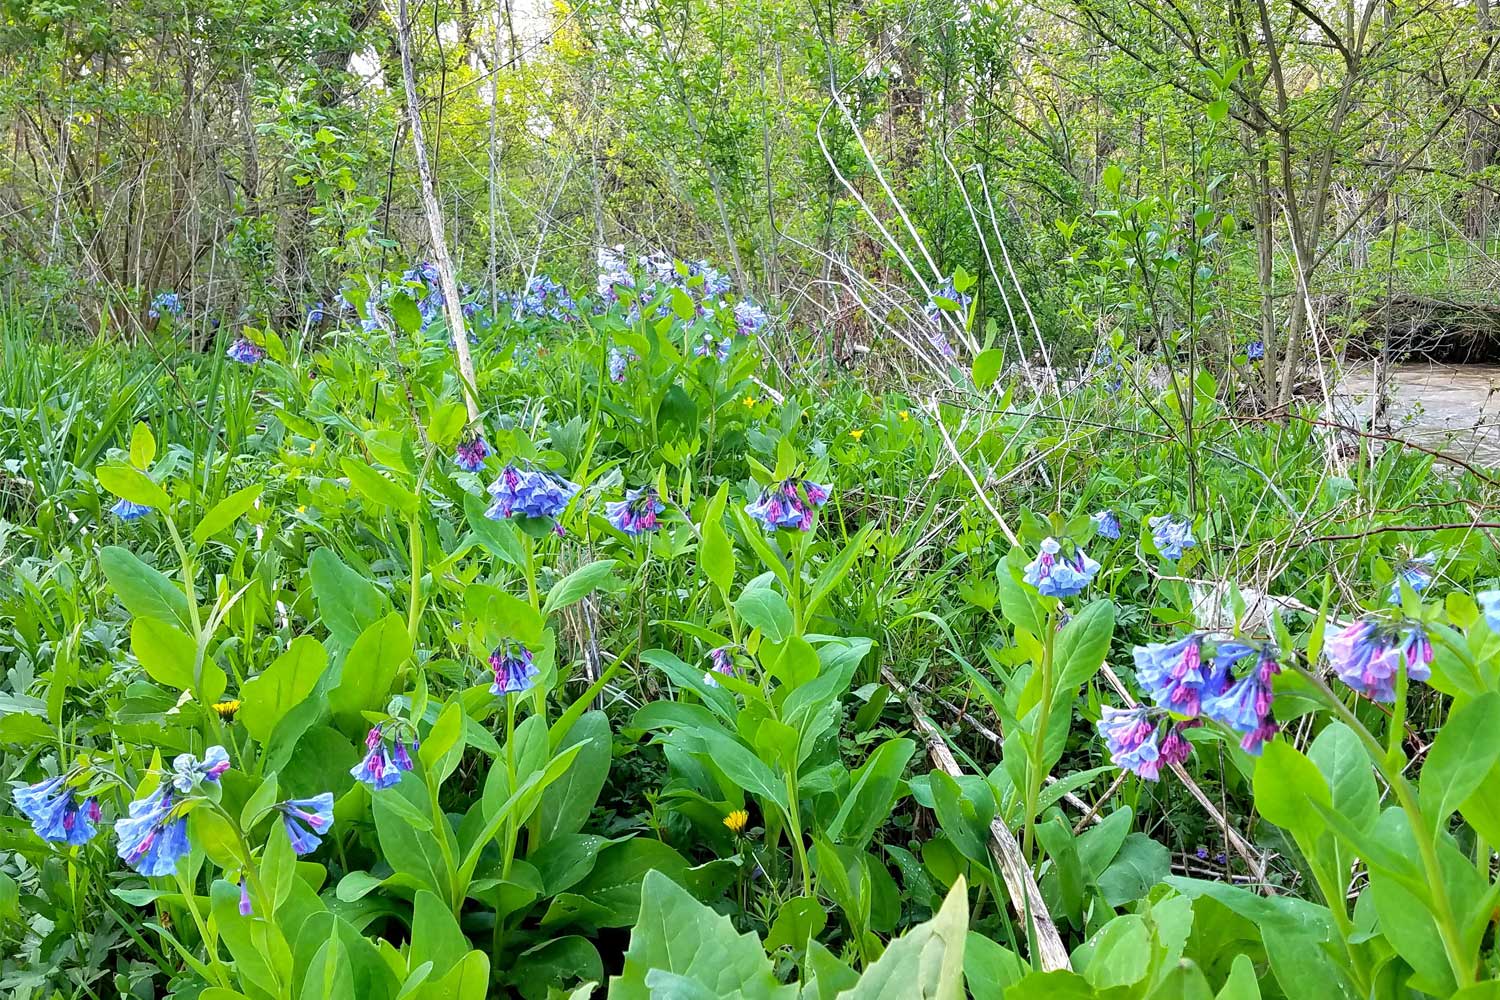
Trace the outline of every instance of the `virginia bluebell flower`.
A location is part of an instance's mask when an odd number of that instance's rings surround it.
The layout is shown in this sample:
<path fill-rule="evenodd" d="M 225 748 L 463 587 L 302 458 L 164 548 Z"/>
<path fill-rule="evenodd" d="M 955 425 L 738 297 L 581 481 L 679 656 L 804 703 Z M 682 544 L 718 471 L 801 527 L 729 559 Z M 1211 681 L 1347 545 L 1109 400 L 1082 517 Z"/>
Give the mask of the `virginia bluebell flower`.
<path fill-rule="evenodd" d="M 363 759 L 350 770 L 351 775 L 357 780 L 366 784 L 374 791 L 386 789 L 399 783 L 402 771 L 410 769 L 409 757 L 405 768 L 393 760 L 385 744 L 383 732 L 381 726 L 375 726 L 368 732 L 366 741 L 367 753 Z"/>
<path fill-rule="evenodd" d="M 153 508 L 122 498 L 110 507 L 110 512 L 121 520 L 126 521 L 134 521 L 144 517 L 152 512 Z"/>
<path fill-rule="evenodd" d="M 481 471 L 484 466 L 485 459 L 492 453 L 486 441 L 482 435 L 473 435 L 462 440 L 456 447 L 454 459 L 456 465 L 462 470 L 473 473 Z"/>
<path fill-rule="evenodd" d="M 252 901 L 245 881 L 242 875 L 239 881 L 238 886 L 240 893 L 238 908 L 239 914 L 243 917 L 249 917 L 254 913 Z"/>
<path fill-rule="evenodd" d="M 414 765 L 405 741 L 399 739 L 395 741 L 392 753 L 393 762 L 400 771 L 409 771 L 413 769 Z M 413 738 L 411 742 L 411 750 L 416 750 L 420 742 Z"/>
<path fill-rule="evenodd" d="M 116 821 L 117 855 L 139 874 L 153 877 L 171 875 L 178 863 L 191 849 L 187 835 L 187 820 L 185 814 L 178 814 L 169 784 L 163 783 L 147 798 L 134 801 L 128 806 L 128 816 Z"/>
<path fill-rule="evenodd" d="M 1149 709 L 1142 705 L 1126 710 L 1104 705 L 1097 727 L 1110 753 L 1112 764 L 1146 780 L 1156 781 L 1161 763 L 1156 724 L 1150 720 Z"/>
<path fill-rule="evenodd" d="M 721 339 L 711 332 L 705 332 L 700 340 L 694 347 L 694 354 L 699 357 L 713 357 L 720 363 L 727 362 L 732 344 L 728 338 Z"/>
<path fill-rule="evenodd" d="M 321 323 L 324 319 L 327 313 L 326 308 L 323 302 L 320 301 L 315 303 L 308 309 L 307 316 L 307 321 L 309 325 L 316 325 Z"/>
<path fill-rule="evenodd" d="M 276 809 L 281 812 L 284 825 L 294 853 L 299 856 L 310 853 L 320 844 L 322 835 L 326 834 L 333 824 L 333 796 L 331 792 L 325 792 L 311 798 L 287 800 L 277 804 Z"/>
<path fill-rule="evenodd" d="M 719 681 L 715 675 L 724 676 L 733 676 L 735 672 L 732 646 L 715 647 L 709 651 L 710 668 L 703 676 L 704 683 L 710 687 L 719 687 Z"/>
<path fill-rule="evenodd" d="M 1096 349 L 1094 354 L 1093 365 L 1096 367 L 1108 367 L 1112 365 L 1114 359 L 1113 358 L 1112 348 L 1107 344 L 1100 344 Z"/>
<path fill-rule="evenodd" d="M 1482 612 L 1483 618 L 1492 632 L 1500 633 L 1500 590 L 1478 593 L 1476 600 Z"/>
<path fill-rule="evenodd" d="M 643 487 L 628 492 L 625 499 L 606 504 L 607 518 L 614 527 L 627 535 L 635 536 L 658 529 L 658 516 L 666 509 L 653 487 Z"/>
<path fill-rule="evenodd" d="M 702 279 L 700 286 L 703 298 L 722 295 L 729 291 L 732 286 L 732 279 L 726 274 L 719 271 L 705 260 L 700 260 L 689 265 L 689 277 L 697 277 Z"/>
<path fill-rule="evenodd" d="M 491 653 L 489 660 L 494 676 L 494 682 L 491 687 L 492 693 L 498 696 L 521 693 L 529 689 L 538 677 L 539 672 L 534 663 L 532 654 L 527 647 L 519 643 L 506 640 Z"/>
<path fill-rule="evenodd" d="M 608 374 L 611 381 L 615 383 L 621 383 L 625 381 L 628 367 L 630 363 L 635 357 L 634 353 L 628 350 L 622 351 L 611 347 L 608 356 Z"/>
<path fill-rule="evenodd" d="M 1232 683 L 1219 694 L 1204 698 L 1201 710 L 1204 717 L 1220 722 L 1242 735 L 1241 746 L 1250 755 L 1259 755 L 1262 743 L 1280 731 L 1271 715 L 1272 679 L 1280 670 L 1275 648 L 1268 643 L 1251 649 L 1256 655 L 1256 665 L 1245 675 Z"/>
<path fill-rule="evenodd" d="M 13 799 L 17 808 L 31 823 L 33 830 L 45 841 L 81 846 L 94 836 L 101 813 L 97 801 L 92 796 L 78 803 L 74 792 L 68 787 L 66 776 L 59 776 L 30 785 L 14 783 Z"/>
<path fill-rule="evenodd" d="M 1247 360 L 1252 361 L 1263 360 L 1265 353 L 1265 349 L 1264 344 L 1261 340 L 1257 339 L 1249 342 L 1246 349 Z"/>
<path fill-rule="evenodd" d="M 519 320 L 532 316 L 543 316 L 560 321 L 577 316 L 576 304 L 564 286 L 545 275 L 536 275 L 530 281 L 524 291 L 514 298 L 514 317 Z"/>
<path fill-rule="evenodd" d="M 1420 594 L 1428 588 L 1434 579 L 1433 567 L 1436 561 L 1436 554 L 1427 554 L 1409 560 L 1399 569 L 1392 582 L 1389 598 L 1390 604 L 1399 604 L 1401 600 L 1401 581 L 1405 580 L 1414 592 Z"/>
<path fill-rule="evenodd" d="M 1395 683 L 1398 670 L 1404 661 L 1409 679 L 1423 682 L 1429 679 L 1433 650 L 1424 628 L 1418 623 L 1387 625 L 1374 618 L 1362 618 L 1335 632 L 1326 642 L 1325 654 L 1340 680 L 1357 692 L 1375 701 L 1389 703 L 1395 701 Z"/>
<path fill-rule="evenodd" d="M 184 312 L 184 306 L 178 294 L 170 291 L 157 294 L 151 301 L 148 310 L 148 316 L 153 319 L 158 319 L 164 314 L 179 318 Z"/>
<path fill-rule="evenodd" d="M 221 776 L 231 765 L 224 747 L 215 745 L 208 748 L 201 760 L 189 753 L 180 754 L 173 760 L 173 774 L 171 781 L 179 793 L 187 794 L 197 789 L 203 781 L 218 782 Z"/>
<path fill-rule="evenodd" d="M 1137 681 L 1157 705 L 1177 715 L 1192 717 L 1198 715 L 1203 697 L 1219 694 L 1223 687 L 1216 680 L 1224 675 L 1215 670 L 1205 673 L 1203 661 L 1204 634 L 1193 633 L 1173 642 L 1134 647 L 1133 654 Z"/>
<path fill-rule="evenodd" d="M 1188 720 L 1174 723 L 1170 725 L 1160 743 L 1158 761 L 1159 765 L 1168 766 L 1185 762 L 1190 755 L 1191 744 L 1183 735 L 1185 730 L 1202 724 L 1197 720 Z"/>
<path fill-rule="evenodd" d="M 950 276 L 933 291 L 924 309 L 926 315 L 930 323 L 935 325 L 939 323 L 941 315 L 945 312 L 953 312 L 953 308 L 937 301 L 941 299 L 957 305 L 956 318 L 961 325 L 966 324 L 969 307 L 973 300 L 969 294 L 960 295 L 956 289 L 954 281 Z"/>
<path fill-rule="evenodd" d="M 1192 534 L 1192 524 L 1186 517 L 1168 514 L 1150 518 L 1148 522 L 1159 554 L 1164 558 L 1174 562 L 1180 560 L 1185 550 L 1195 547 L 1197 543 Z"/>
<path fill-rule="evenodd" d="M 599 247 L 596 257 L 598 267 L 597 292 L 603 299 L 614 303 L 619 297 L 619 288 L 634 288 L 634 281 L 623 253 L 623 246 L 618 245 L 614 247 Z"/>
<path fill-rule="evenodd" d="M 788 477 L 779 483 L 769 486 L 762 490 L 757 500 L 747 506 L 746 512 L 768 531 L 783 528 L 807 531 L 812 525 L 814 512 L 826 503 L 830 494 L 830 487 L 795 477 Z"/>
<path fill-rule="evenodd" d="M 266 358 L 266 350 L 244 336 L 237 338 L 225 352 L 225 356 L 229 359 L 239 363 L 251 365 L 258 364 Z"/>
<path fill-rule="evenodd" d="M 495 501 L 486 513 L 487 518 L 496 520 L 517 516 L 540 518 L 557 518 L 579 490 L 578 486 L 549 472 L 539 470 L 521 469 L 508 464 L 488 489 Z"/>
<path fill-rule="evenodd" d="M 1039 555 L 1024 569 L 1023 580 L 1044 596 L 1063 598 L 1075 596 L 1083 591 L 1101 565 L 1071 543 L 1072 555 L 1063 554 L 1062 545 L 1055 538 L 1049 537 L 1041 542 Z"/>
<path fill-rule="evenodd" d="M 1091 514 L 1090 518 L 1099 536 L 1106 539 L 1115 540 L 1121 537 L 1121 526 L 1117 516 L 1113 510 L 1106 509 Z"/>
<path fill-rule="evenodd" d="M 735 304 L 734 310 L 737 332 L 742 336 L 752 336 L 757 334 L 770 320 L 765 312 L 759 305 L 747 299 L 742 299 Z"/>

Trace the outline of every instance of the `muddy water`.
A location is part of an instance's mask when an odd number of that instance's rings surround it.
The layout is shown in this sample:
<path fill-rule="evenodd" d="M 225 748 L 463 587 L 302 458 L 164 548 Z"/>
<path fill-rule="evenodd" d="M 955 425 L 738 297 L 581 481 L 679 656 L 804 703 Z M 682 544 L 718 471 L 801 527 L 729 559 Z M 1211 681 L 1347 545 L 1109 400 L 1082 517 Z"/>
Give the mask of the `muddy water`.
<path fill-rule="evenodd" d="M 1427 447 L 1445 450 L 1480 465 L 1500 468 L 1500 364 L 1446 365 L 1435 363 L 1414 363 L 1392 366 L 1387 377 L 1387 405 L 1376 421 L 1377 428 Z M 1335 388 L 1335 407 L 1340 420 L 1368 427 L 1375 372 L 1371 365 L 1348 367 Z"/>

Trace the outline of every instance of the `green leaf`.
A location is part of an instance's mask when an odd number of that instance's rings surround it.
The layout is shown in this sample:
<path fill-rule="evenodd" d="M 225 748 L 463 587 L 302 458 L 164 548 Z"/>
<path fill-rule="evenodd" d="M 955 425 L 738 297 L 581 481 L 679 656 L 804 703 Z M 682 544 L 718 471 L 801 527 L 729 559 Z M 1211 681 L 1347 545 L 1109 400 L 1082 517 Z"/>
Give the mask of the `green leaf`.
<path fill-rule="evenodd" d="M 763 662 L 768 662 L 770 673 L 788 689 L 796 688 L 816 678 L 820 668 L 820 661 L 817 652 L 802 636 L 794 634 L 776 648 L 773 656 L 766 656 L 766 647 L 762 647 Z"/>
<path fill-rule="evenodd" d="M 176 627 L 152 617 L 136 617 L 131 624 L 131 646 L 133 652 L 151 678 L 161 684 L 180 691 L 193 689 L 194 684 L 194 666 L 197 654 L 197 645 L 192 637 Z"/>
<path fill-rule="evenodd" d="M 157 452 L 157 444 L 149 427 L 144 422 L 137 422 L 132 431 L 129 452 L 131 464 L 137 469 L 145 471 L 152 464 Z"/>
<path fill-rule="evenodd" d="M 426 815 L 425 788 L 419 780 L 408 773 L 396 787 L 374 793 L 372 809 L 381 853 L 397 874 L 406 876 L 412 887 L 426 889 L 446 899 L 449 874 L 431 822 Z M 413 825 L 413 815 L 422 817 L 423 824 Z"/>
<path fill-rule="evenodd" d="M 161 487 L 137 468 L 121 463 L 109 463 L 98 467 L 97 474 L 99 481 L 108 491 L 121 498 L 159 510 L 168 510 L 171 506 L 170 497 Z"/>
<path fill-rule="evenodd" d="M 793 616 L 786 601 L 779 592 L 766 585 L 752 586 L 746 587 L 734 604 L 735 610 L 746 624 L 761 631 L 765 638 L 778 643 L 783 642 L 793 634 L 794 628 Z"/>
<path fill-rule="evenodd" d="M 681 729 L 674 733 L 674 738 L 685 734 L 702 747 L 697 752 L 704 752 L 729 778 L 746 791 L 759 796 L 776 805 L 785 812 L 790 808 L 785 785 L 775 772 L 740 742 L 718 728 L 695 728 Z"/>
<path fill-rule="evenodd" d="M 413 647 L 405 622 L 399 614 L 393 612 L 366 629 L 355 642 L 344 660 L 338 686 L 330 692 L 329 703 L 342 728 L 347 732 L 363 732 L 366 727 L 361 712 L 383 707 L 399 669 L 412 655 Z"/>
<path fill-rule="evenodd" d="M 417 497 L 410 491 L 400 486 L 378 471 L 352 457 L 344 457 L 340 464 L 355 492 L 375 503 L 392 508 L 407 516 L 414 514 L 417 507 Z"/>
<path fill-rule="evenodd" d="M 410 949 L 410 964 L 414 966 L 430 961 L 435 969 L 446 970 L 458 963 L 469 952 L 469 944 L 450 908 L 437 895 L 422 889 L 414 897 Z"/>
<path fill-rule="evenodd" d="M 836 556 L 829 560 L 820 573 L 809 594 L 804 612 L 804 619 L 810 620 L 849 573 L 857 559 L 868 549 L 870 536 L 877 529 L 877 523 L 872 521 L 861 528 Z"/>
<path fill-rule="evenodd" d="M 612 572 L 617 560 L 605 559 L 589 563 L 573 571 L 554 584 L 548 594 L 542 610 L 542 615 L 547 616 L 580 600 L 613 579 Z"/>
<path fill-rule="evenodd" d="M 1018 549 L 1014 549 L 998 566 L 997 574 L 1002 615 L 1016 628 L 1023 630 L 1037 638 L 1044 634 L 1042 622 L 1043 617 L 1034 592 L 1022 582 L 1021 576 L 1025 562 L 1025 554 Z"/>
<path fill-rule="evenodd" d="M 987 390 L 992 386 L 999 374 L 1004 361 L 1004 352 L 998 348 L 989 348 L 979 353 L 974 359 L 972 366 L 972 378 L 976 389 Z"/>
<path fill-rule="evenodd" d="M 1027 966 L 1015 953 L 976 931 L 970 931 L 967 936 L 964 957 L 964 973 L 970 994 L 974 997 L 1001 997 L 1005 989 L 1019 981 L 1027 970 Z"/>
<path fill-rule="evenodd" d="M 1145 896 L 1152 887 L 1170 874 L 1170 853 L 1166 847 L 1142 833 L 1131 833 L 1126 839 L 1115 859 L 1098 878 L 1097 885 L 1106 902 L 1112 907 L 1121 907 Z"/>
<path fill-rule="evenodd" d="M 1238 954 L 1234 957 L 1230 973 L 1215 1000 L 1261 1000 L 1261 995 L 1253 961 L 1246 954 Z"/>
<path fill-rule="evenodd" d="M 649 871 L 642 886 L 640 916 L 632 932 L 621 974 L 610 979 L 608 996 L 613 1000 L 652 1000 L 695 995 L 691 993 L 659 993 L 648 986 L 647 977 L 652 970 L 660 970 L 691 984 L 705 997 L 738 997 L 747 1000 L 795 1000 L 797 988 L 780 983 L 756 935 L 736 932 L 729 918 L 706 907 L 664 873 Z"/>
<path fill-rule="evenodd" d="M 214 535 L 230 526 L 240 517 L 251 510 L 264 489 L 263 485 L 257 484 L 240 490 L 221 501 L 206 513 L 193 531 L 194 541 L 200 545 Z"/>
<path fill-rule="evenodd" d="M 321 643 L 311 636 L 303 635 L 294 639 L 287 649 L 260 674 L 247 680 L 241 689 L 239 719 L 254 738 L 262 743 L 269 741 L 277 723 L 292 709 L 310 695 L 327 666 L 327 655 Z"/>
<path fill-rule="evenodd" d="M 335 923 L 329 937 L 318 950 L 307 970 L 299 997 L 303 1000 L 356 1000 L 353 972 Z"/>
<path fill-rule="evenodd" d="M 579 746 L 578 754 L 567 771 L 543 793 L 540 807 L 542 838 L 544 844 L 559 836 L 576 833 L 583 828 L 608 777 L 612 755 L 612 736 L 607 717 L 602 711 L 592 711 L 582 715 L 569 731 L 557 750 L 561 751 L 573 746 Z"/>
<path fill-rule="evenodd" d="M 310 577 L 319 615 L 339 648 L 347 650 L 364 631 L 381 618 L 389 608 L 389 603 L 375 586 L 364 576 L 345 565 L 330 548 L 314 551 L 309 562 Z"/>
<path fill-rule="evenodd" d="M 728 494 L 728 483 L 722 485 L 708 504 L 700 530 L 701 540 L 698 556 L 700 566 L 723 598 L 727 600 L 733 585 L 736 563 L 734 550 L 722 522 Z"/>
<path fill-rule="evenodd" d="M 887 820 L 898 797 L 905 768 L 916 749 L 916 744 L 911 739 L 895 738 L 883 742 L 853 776 L 851 786 L 838 813 L 827 828 L 828 837 L 838 843 L 862 848 Z"/>
<path fill-rule="evenodd" d="M 507 564 L 519 568 L 525 565 L 524 549 L 513 525 L 507 520 L 492 520 L 485 516 L 487 506 L 483 499 L 471 493 L 466 493 L 464 497 L 465 520 L 474 536 L 486 550 Z"/>
<path fill-rule="evenodd" d="M 1057 664 L 1058 678 L 1054 704 L 1073 701 L 1079 688 L 1098 673 L 1108 652 L 1115 625 L 1115 607 L 1109 600 L 1100 600 L 1089 604 L 1061 629 L 1056 640 L 1055 660 Z"/>
<path fill-rule="evenodd" d="M 1495 737 L 1500 731 L 1500 693 L 1489 692 L 1452 712 L 1440 730 L 1426 758 L 1419 781 L 1419 801 L 1429 825 L 1435 828 L 1442 827 L 1448 818 L 1481 784 L 1490 770 L 1500 759 L 1500 740 Z"/>
<path fill-rule="evenodd" d="M 1322 816 L 1315 805 L 1332 806 L 1328 783 L 1316 765 L 1287 741 L 1277 740 L 1266 744 L 1256 765 L 1253 787 L 1256 806 L 1266 819 L 1301 837 L 1314 838 L 1325 828 Z"/>
<path fill-rule="evenodd" d="M 967 886 L 961 877 L 950 890 L 942 907 L 932 919 L 914 927 L 890 943 L 878 959 L 866 969 L 856 986 L 837 995 L 839 1000 L 961 1000 L 964 996 L 964 957 L 968 928 Z"/>
<path fill-rule="evenodd" d="M 1144 979 L 1150 970 L 1153 954 L 1150 930 L 1144 918 L 1137 914 L 1126 913 L 1109 920 L 1091 940 L 1092 952 L 1083 971 L 1085 978 L 1097 989 L 1132 986 Z"/>
<path fill-rule="evenodd" d="M 148 617 L 175 624 L 188 631 L 192 628 L 188 602 L 184 592 L 166 576 L 143 562 L 127 549 L 109 545 L 100 551 L 99 560 L 107 579 L 128 611 L 138 617 Z"/>

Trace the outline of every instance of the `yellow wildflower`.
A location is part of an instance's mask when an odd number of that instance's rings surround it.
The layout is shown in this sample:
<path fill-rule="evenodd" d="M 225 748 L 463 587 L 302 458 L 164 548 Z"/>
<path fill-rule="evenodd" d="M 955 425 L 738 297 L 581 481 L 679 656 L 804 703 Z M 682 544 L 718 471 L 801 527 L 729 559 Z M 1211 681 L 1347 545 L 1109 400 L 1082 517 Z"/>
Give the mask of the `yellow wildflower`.
<path fill-rule="evenodd" d="M 743 405 L 747 407 L 753 407 L 757 401 L 752 395 L 747 395 L 743 401 Z"/>
<path fill-rule="evenodd" d="M 903 422 L 909 421 L 910 417 L 909 411 L 903 409 L 898 412 L 899 419 Z"/>
<path fill-rule="evenodd" d="M 737 835 L 741 833 L 747 825 L 749 818 L 748 811 L 741 809 L 730 812 L 723 820 L 724 825 L 733 833 Z"/>
<path fill-rule="evenodd" d="M 240 702 L 237 698 L 215 703 L 212 708 L 220 717 L 226 721 L 230 721 L 234 718 L 240 707 Z"/>
<path fill-rule="evenodd" d="M 857 428 L 849 431 L 849 436 L 857 442 L 860 441 L 864 433 L 863 429 Z"/>

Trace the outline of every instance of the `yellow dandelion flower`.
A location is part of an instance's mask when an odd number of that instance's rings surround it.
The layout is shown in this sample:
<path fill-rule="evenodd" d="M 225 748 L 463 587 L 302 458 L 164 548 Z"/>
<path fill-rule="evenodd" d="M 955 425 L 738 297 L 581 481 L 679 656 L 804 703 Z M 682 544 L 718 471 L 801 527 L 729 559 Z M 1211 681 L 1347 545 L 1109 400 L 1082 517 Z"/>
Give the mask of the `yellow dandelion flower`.
<path fill-rule="evenodd" d="M 741 833 L 747 825 L 749 818 L 748 811 L 741 809 L 730 812 L 723 820 L 723 824 L 733 833 L 737 835 Z"/>
<path fill-rule="evenodd" d="M 857 442 L 860 441 L 864 433 L 864 430 L 858 428 L 850 431 L 849 436 Z"/>
<path fill-rule="evenodd" d="M 903 409 L 898 412 L 899 419 L 903 422 L 909 421 L 910 417 L 909 411 Z"/>
<path fill-rule="evenodd" d="M 747 395 L 743 401 L 743 405 L 747 407 L 753 407 L 757 401 L 752 395 Z"/>
<path fill-rule="evenodd" d="M 305 514 L 307 510 L 306 505 L 298 505 L 295 511 L 299 514 Z"/>
<path fill-rule="evenodd" d="M 212 707 L 215 712 L 223 719 L 227 721 L 232 720 L 238 711 L 241 704 L 238 699 L 231 699 L 224 701 L 215 703 Z"/>

